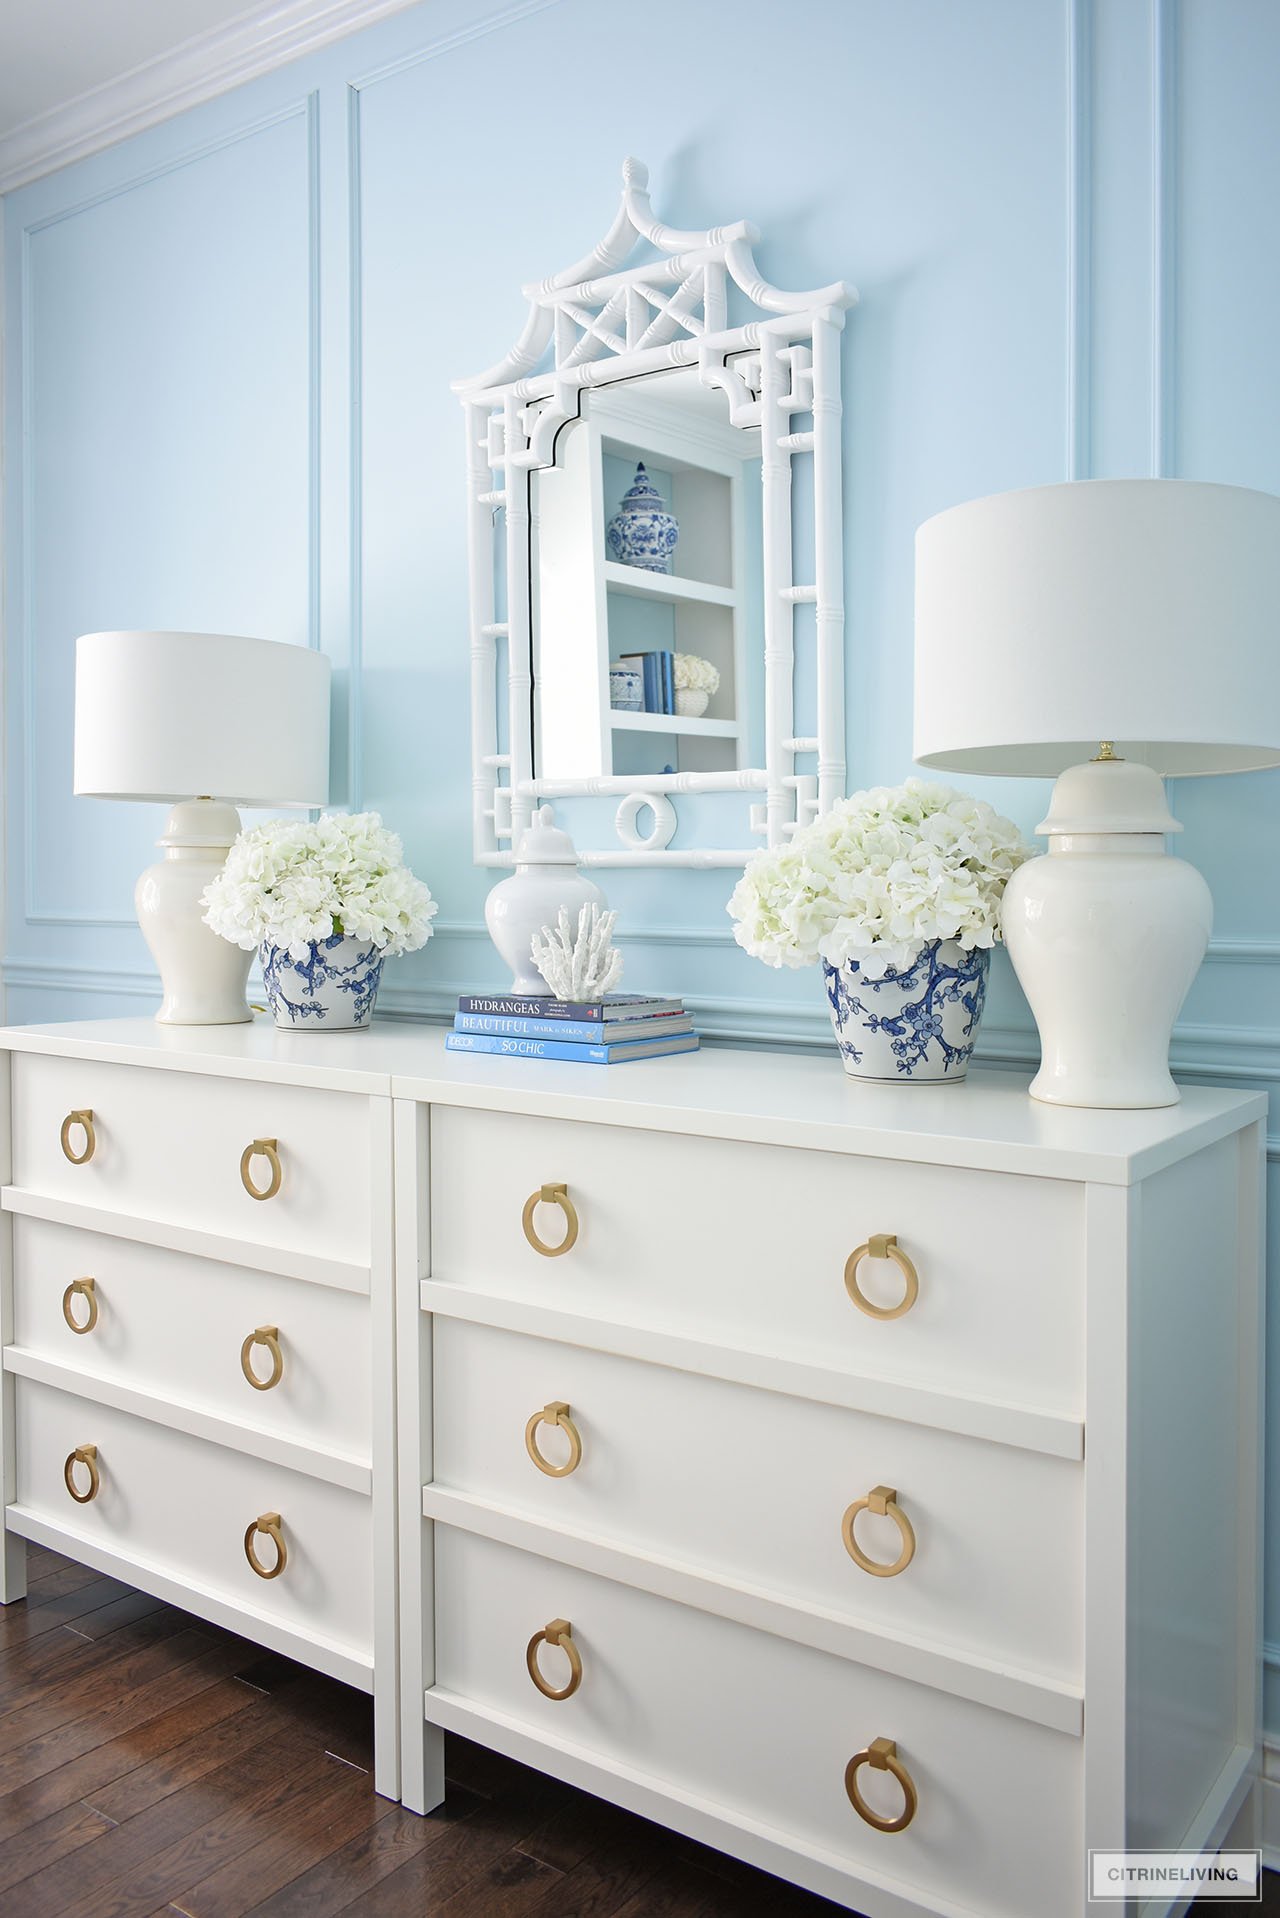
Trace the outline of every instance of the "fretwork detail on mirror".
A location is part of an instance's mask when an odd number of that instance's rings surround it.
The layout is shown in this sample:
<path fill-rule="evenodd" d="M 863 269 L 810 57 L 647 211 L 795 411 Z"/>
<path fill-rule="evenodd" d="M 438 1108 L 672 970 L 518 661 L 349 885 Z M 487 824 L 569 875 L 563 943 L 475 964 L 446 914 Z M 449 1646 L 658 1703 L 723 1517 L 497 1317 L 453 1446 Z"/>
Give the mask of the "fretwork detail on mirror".
<path fill-rule="evenodd" d="M 643 165 L 626 161 L 620 209 L 607 234 L 583 260 L 524 290 L 530 313 L 516 346 L 484 374 L 455 384 L 466 411 L 470 597 L 473 835 L 476 863 L 502 867 L 540 800 L 601 797 L 615 801 L 611 843 L 583 850 L 583 864 L 736 867 L 761 843 L 778 845 L 843 794 L 845 782 L 840 338 L 856 289 L 842 282 L 798 294 L 771 286 L 754 263 L 755 228 L 745 221 L 703 232 L 674 230 L 653 216 Z M 740 795 L 738 807 L 676 811 L 680 795 Z M 654 256 L 626 265 L 640 243 Z"/>

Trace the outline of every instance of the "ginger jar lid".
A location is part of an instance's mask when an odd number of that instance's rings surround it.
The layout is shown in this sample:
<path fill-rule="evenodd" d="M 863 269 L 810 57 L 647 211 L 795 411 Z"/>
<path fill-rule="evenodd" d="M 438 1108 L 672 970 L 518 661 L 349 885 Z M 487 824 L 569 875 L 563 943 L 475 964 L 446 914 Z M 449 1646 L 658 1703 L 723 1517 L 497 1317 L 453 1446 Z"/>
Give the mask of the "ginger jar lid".
<path fill-rule="evenodd" d="M 1050 835 L 1165 834 L 1181 831 L 1180 823 L 1170 813 L 1161 776 L 1148 764 L 1110 756 L 1104 752 L 1097 759 L 1065 769 L 1054 784 L 1049 813 L 1035 831 Z"/>
<path fill-rule="evenodd" d="M 516 848 L 515 857 L 518 866 L 533 865 L 557 865 L 578 867 L 578 856 L 570 834 L 554 825 L 554 808 L 546 804 L 535 811 L 532 821 L 521 836 Z"/>

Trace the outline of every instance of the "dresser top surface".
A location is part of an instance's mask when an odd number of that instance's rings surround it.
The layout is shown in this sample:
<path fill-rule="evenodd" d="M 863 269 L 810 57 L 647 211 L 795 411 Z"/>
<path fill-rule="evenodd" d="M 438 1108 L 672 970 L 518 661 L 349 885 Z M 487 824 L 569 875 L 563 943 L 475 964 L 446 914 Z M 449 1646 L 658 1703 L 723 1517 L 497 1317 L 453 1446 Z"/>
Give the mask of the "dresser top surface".
<path fill-rule="evenodd" d="M 1180 1105 L 1156 1110 L 1113 1112 L 1052 1107 L 1029 1099 L 1025 1074 L 975 1069 L 964 1083 L 941 1086 L 874 1084 L 849 1080 L 829 1052 L 801 1055 L 716 1047 L 612 1068 L 445 1052 L 443 1029 L 379 1021 L 363 1033 L 282 1033 L 263 1018 L 235 1027 L 163 1027 L 146 1018 L 0 1029 L 0 1047 L 14 1051 L 309 1086 L 316 1088 L 607 1124 L 1111 1184 L 1130 1184 L 1266 1116 L 1265 1095 L 1199 1086 L 1185 1087 Z"/>

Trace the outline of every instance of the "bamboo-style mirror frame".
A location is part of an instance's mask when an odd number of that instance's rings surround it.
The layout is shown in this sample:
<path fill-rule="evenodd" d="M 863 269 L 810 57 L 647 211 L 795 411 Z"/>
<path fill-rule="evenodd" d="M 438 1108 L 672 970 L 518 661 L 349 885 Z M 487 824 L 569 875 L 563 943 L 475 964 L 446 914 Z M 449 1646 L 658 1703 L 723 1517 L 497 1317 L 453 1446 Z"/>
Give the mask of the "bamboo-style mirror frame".
<path fill-rule="evenodd" d="M 842 281 L 805 293 L 783 292 L 764 279 L 753 259 L 758 230 L 745 221 L 703 232 L 674 230 L 655 219 L 644 165 L 631 158 L 624 163 L 621 206 L 607 235 L 584 259 L 524 291 L 531 310 L 521 337 L 503 360 L 475 378 L 454 383 L 466 414 L 472 725 L 473 846 L 477 865 L 509 866 L 515 844 L 539 802 L 562 797 L 617 796 L 614 845 L 580 850 L 585 866 L 741 867 L 760 843 L 778 845 L 843 794 L 845 781 L 840 339 L 856 289 Z M 763 520 L 764 766 L 727 771 L 537 779 L 534 770 L 530 476 L 551 464 L 559 428 L 579 415 L 583 390 L 692 365 L 705 385 L 725 392 L 732 426 L 761 429 Z M 746 846 L 672 848 L 678 795 L 738 791 L 747 797 Z M 814 605 L 816 733 L 800 737 L 795 730 L 796 608 Z M 793 461 L 812 458 L 813 578 L 796 581 L 793 571 Z M 499 621 L 495 516 L 504 526 L 505 617 Z M 727 324 L 731 280 L 756 312 L 742 325 Z M 628 268 L 625 263 L 641 241 L 660 256 Z M 656 824 L 641 842 L 634 821 L 646 806 Z"/>

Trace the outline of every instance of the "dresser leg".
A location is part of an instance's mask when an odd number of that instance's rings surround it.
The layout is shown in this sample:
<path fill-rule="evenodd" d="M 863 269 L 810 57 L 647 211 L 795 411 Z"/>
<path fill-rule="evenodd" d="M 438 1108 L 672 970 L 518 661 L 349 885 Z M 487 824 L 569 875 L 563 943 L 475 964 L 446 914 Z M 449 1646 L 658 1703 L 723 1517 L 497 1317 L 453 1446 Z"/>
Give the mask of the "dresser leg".
<path fill-rule="evenodd" d="M 21 1535 L 6 1531 L 3 1535 L 3 1552 L 0 1556 L 0 1603 L 7 1604 L 25 1598 L 27 1591 L 26 1541 Z"/>
<path fill-rule="evenodd" d="M 415 1740 L 411 1737 L 406 1741 L 406 1758 L 402 1780 L 403 1802 L 408 1809 L 420 1814 L 428 1813 L 442 1803 L 445 1797 L 444 1752 L 444 1732 L 438 1727 L 424 1723 L 421 1747 L 421 1764 L 415 1762 L 418 1756 Z"/>

